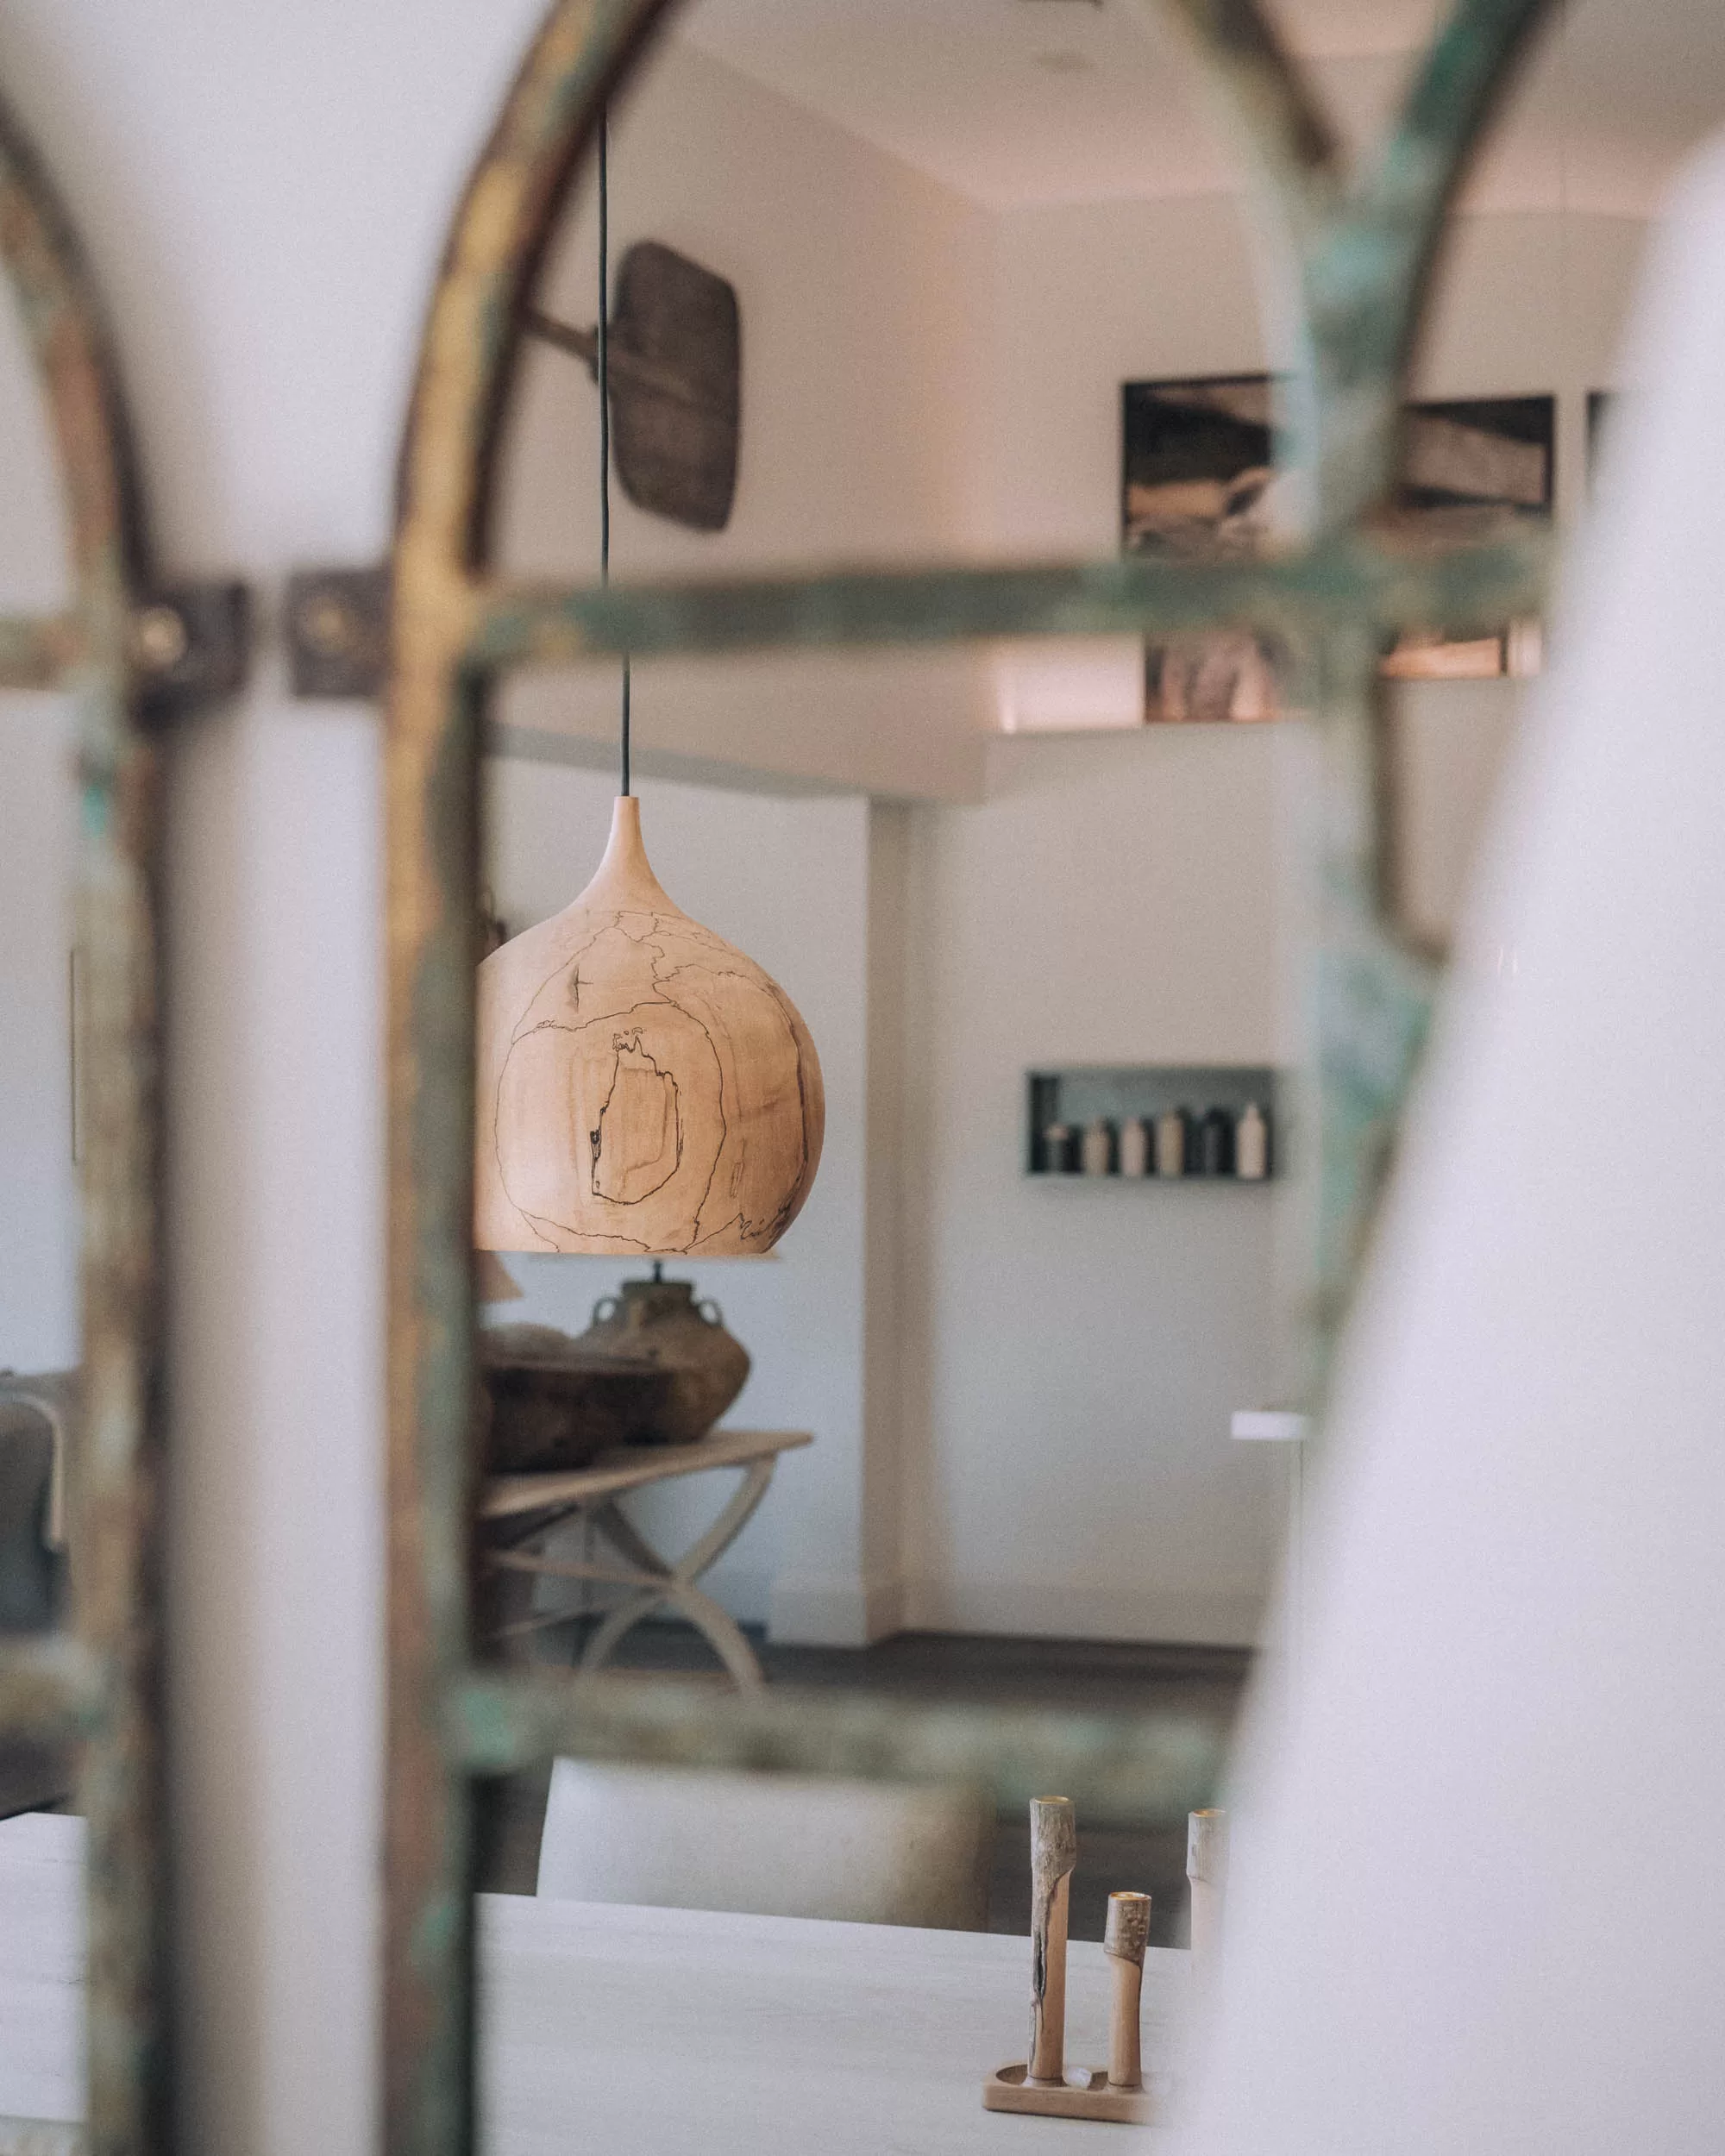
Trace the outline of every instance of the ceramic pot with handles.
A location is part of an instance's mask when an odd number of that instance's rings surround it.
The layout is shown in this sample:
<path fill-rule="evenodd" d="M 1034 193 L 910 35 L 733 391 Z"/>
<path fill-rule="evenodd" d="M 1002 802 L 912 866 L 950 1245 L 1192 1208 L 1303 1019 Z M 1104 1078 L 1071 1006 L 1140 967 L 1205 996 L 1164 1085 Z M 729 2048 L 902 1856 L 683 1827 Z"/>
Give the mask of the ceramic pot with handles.
<path fill-rule="evenodd" d="M 527 1474 L 579 1470 L 607 1448 L 631 1442 L 662 1412 L 670 1388 L 669 1377 L 646 1362 L 593 1353 L 557 1328 L 522 1323 L 504 1327 L 481 1327 L 477 1338 L 480 1376 L 479 1444 L 488 1473 Z"/>
<path fill-rule="evenodd" d="M 662 1279 L 656 1267 L 654 1279 L 624 1282 L 618 1295 L 603 1298 L 594 1307 L 592 1324 L 578 1344 L 582 1351 L 606 1360 L 651 1367 L 667 1381 L 652 1396 L 650 1409 L 630 1435 L 634 1442 L 689 1444 L 705 1436 L 739 1395 L 751 1367 L 749 1354 L 725 1329 L 718 1305 L 707 1298 L 697 1302 L 692 1282 Z"/>

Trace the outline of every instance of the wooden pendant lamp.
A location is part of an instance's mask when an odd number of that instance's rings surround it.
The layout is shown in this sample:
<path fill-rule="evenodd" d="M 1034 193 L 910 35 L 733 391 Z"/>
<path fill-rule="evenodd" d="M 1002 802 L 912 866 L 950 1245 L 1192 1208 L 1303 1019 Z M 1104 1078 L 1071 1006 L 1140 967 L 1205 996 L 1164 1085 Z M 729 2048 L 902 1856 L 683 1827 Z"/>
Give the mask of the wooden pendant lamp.
<path fill-rule="evenodd" d="M 620 1254 L 750 1255 L 770 1249 L 800 1210 L 817 1171 L 824 1131 L 824 1089 L 814 1043 L 792 1001 L 757 963 L 682 912 L 658 885 L 642 845 L 637 799 L 616 800 L 609 844 L 594 879 L 568 908 L 500 947 L 479 968 L 475 1243 L 482 1249 Z"/>
<path fill-rule="evenodd" d="M 494 950 L 478 969 L 474 1242 L 480 1250 L 723 1256 L 760 1254 L 772 1247 L 800 1212 L 817 1171 L 824 1131 L 824 1088 L 814 1044 L 795 1006 L 759 965 L 681 912 L 660 886 L 647 860 L 629 776 L 629 671 L 624 661 L 622 710 L 622 787 L 599 872 L 569 907 Z M 602 575 L 609 558 L 606 144 L 599 142 L 599 387 Z"/>

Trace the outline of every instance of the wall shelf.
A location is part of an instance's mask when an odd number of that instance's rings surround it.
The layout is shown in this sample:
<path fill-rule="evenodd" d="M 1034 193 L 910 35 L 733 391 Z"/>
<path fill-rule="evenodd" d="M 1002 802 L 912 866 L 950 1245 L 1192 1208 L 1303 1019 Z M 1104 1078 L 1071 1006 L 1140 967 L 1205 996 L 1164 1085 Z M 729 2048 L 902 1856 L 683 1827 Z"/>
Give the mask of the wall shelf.
<path fill-rule="evenodd" d="M 1076 1066 L 1029 1071 L 1026 1081 L 1026 1113 L 1022 1156 L 1026 1171 L 1034 1180 L 1062 1183 L 1228 1184 L 1258 1188 L 1280 1174 L 1289 1093 L 1288 1077 L 1268 1065 Z M 1241 1179 L 1233 1171 L 1203 1173 L 1197 1166 L 1196 1126 L 1211 1110 L 1224 1111 L 1232 1126 L 1250 1103 L 1256 1103 L 1269 1124 L 1269 1168 L 1264 1178 Z M 1151 1125 L 1170 1110 L 1184 1110 L 1189 1119 L 1186 1170 L 1178 1177 L 1120 1174 L 1120 1131 L 1132 1120 L 1141 1119 Z M 1107 1175 L 1083 1175 L 1076 1166 L 1084 1128 L 1101 1119 L 1113 1133 Z M 1051 1157 L 1045 1133 L 1057 1125 L 1070 1131 L 1070 1168 L 1058 1166 Z"/>

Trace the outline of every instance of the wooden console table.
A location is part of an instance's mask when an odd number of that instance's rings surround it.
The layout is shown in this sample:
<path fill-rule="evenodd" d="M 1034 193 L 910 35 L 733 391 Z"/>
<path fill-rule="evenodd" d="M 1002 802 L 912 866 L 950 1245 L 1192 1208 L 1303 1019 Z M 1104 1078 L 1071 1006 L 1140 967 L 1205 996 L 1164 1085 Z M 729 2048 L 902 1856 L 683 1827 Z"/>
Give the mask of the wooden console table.
<path fill-rule="evenodd" d="M 693 1445 L 616 1447 L 580 1470 L 492 1476 L 483 1486 L 479 1510 L 486 1562 L 495 1575 L 549 1576 L 627 1587 L 635 1590 L 607 1614 L 581 1654 L 580 1670 L 601 1668 L 631 1627 L 658 1608 L 672 1607 L 702 1633 L 741 1690 L 756 1689 L 765 1680 L 750 1643 L 731 1615 L 696 1583 L 741 1532 L 765 1495 L 781 1454 L 812 1443 L 812 1432 L 719 1430 Z M 705 1532 L 673 1559 L 660 1554 L 623 1512 L 616 1501 L 629 1490 L 726 1467 L 743 1470 L 739 1486 Z M 550 1530 L 577 1513 L 586 1516 L 618 1553 L 617 1562 L 551 1558 L 535 1547 Z M 492 1626 L 492 1637 L 513 1637 L 568 1620 L 566 1613 L 511 1617 Z"/>

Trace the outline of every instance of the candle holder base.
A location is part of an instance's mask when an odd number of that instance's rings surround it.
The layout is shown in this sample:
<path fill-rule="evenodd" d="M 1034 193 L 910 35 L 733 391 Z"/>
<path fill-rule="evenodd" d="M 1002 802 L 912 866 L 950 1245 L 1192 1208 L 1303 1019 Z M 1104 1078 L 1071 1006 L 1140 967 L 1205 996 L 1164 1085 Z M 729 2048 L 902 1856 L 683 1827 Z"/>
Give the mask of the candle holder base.
<path fill-rule="evenodd" d="M 1145 2087 L 1131 2090 L 1110 2086 L 1105 2069 L 1070 2068 L 1059 2084 L 1031 2081 L 1026 2064 L 1017 2063 L 1000 2067 L 982 2084 L 983 2108 L 995 2111 L 1071 2117 L 1131 2124 L 1156 2123 L 1160 2111 L 1156 2090 Z"/>

